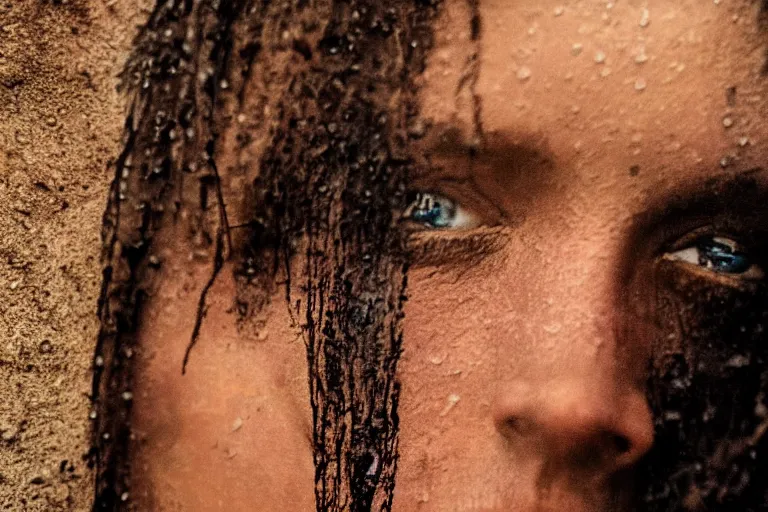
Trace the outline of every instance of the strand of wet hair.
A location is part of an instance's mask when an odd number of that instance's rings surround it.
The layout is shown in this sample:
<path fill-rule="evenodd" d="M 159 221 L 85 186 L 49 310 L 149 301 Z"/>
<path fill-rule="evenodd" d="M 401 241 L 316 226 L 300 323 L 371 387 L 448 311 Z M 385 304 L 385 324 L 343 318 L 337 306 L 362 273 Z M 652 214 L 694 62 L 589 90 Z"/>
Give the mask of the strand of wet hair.
<path fill-rule="evenodd" d="M 94 510 L 121 510 L 129 505 L 130 493 L 128 456 L 131 434 L 130 422 L 132 370 L 131 358 L 134 350 L 136 324 L 148 279 L 147 268 L 159 265 L 150 253 L 155 234 L 162 224 L 169 190 L 180 190 L 183 173 L 197 172 L 198 141 L 206 137 L 214 141 L 213 116 L 208 117 L 209 133 L 197 133 L 189 124 L 200 116 L 196 111 L 198 59 L 205 59 L 202 33 L 196 41 L 189 41 L 189 30 L 206 31 L 205 23 L 213 18 L 208 34 L 216 34 L 221 30 L 222 20 L 229 22 L 241 15 L 242 3 L 211 0 L 187 1 L 177 0 L 157 3 L 145 26 L 136 38 L 135 49 L 122 75 L 125 86 L 129 88 L 130 115 L 126 123 L 126 143 L 115 165 L 115 172 L 104 224 L 104 278 L 99 306 L 101 325 L 95 356 L 92 398 L 95 406 L 91 416 L 94 421 L 91 462 L 96 468 Z M 214 273 L 220 271 L 225 236 L 228 240 L 228 225 L 217 171 L 213 173 L 217 188 L 219 215 Z M 184 208 L 183 195 L 179 193 L 175 208 Z M 207 78 L 206 84 L 218 84 L 221 76 Z M 225 68 L 219 65 L 216 72 L 223 73 Z M 130 171 L 136 165 L 142 173 Z M 136 210 L 126 209 L 127 204 L 134 206 Z M 190 69 L 190 60 L 197 63 Z"/>

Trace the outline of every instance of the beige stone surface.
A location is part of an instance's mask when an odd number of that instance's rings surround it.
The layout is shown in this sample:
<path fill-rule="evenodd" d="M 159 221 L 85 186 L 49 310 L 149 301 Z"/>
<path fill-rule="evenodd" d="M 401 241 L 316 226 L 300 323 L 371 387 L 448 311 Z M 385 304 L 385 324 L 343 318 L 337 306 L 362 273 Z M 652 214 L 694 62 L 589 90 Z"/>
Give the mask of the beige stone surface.
<path fill-rule="evenodd" d="M 90 366 L 97 325 L 95 313 L 100 282 L 100 224 L 111 171 L 110 162 L 118 152 L 123 118 L 122 99 L 116 90 L 117 76 L 137 27 L 149 10 L 150 0 L 0 0 L 0 510 L 27 511 L 90 510 L 91 475 L 83 458 L 88 449 Z"/>

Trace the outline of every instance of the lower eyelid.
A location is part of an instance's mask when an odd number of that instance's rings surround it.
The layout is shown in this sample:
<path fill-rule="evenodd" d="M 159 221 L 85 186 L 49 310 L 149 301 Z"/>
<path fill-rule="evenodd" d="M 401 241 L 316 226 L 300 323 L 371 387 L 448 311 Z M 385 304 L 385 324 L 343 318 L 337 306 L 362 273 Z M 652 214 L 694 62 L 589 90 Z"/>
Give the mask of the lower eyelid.
<path fill-rule="evenodd" d="M 414 264 L 418 265 L 469 264 L 474 264 L 500 251 L 509 242 L 509 234 L 506 228 L 482 226 L 464 230 L 430 230 L 413 232 L 409 238 L 408 245 Z"/>
<path fill-rule="evenodd" d="M 682 259 L 673 257 L 668 252 L 662 256 L 659 262 L 674 266 L 689 276 L 716 283 L 718 285 L 730 288 L 739 288 L 750 285 L 758 285 L 765 279 L 765 273 L 762 268 L 757 265 L 753 265 L 747 272 L 740 274 L 729 274 L 715 271 L 701 266 L 696 262 L 692 262 Z"/>

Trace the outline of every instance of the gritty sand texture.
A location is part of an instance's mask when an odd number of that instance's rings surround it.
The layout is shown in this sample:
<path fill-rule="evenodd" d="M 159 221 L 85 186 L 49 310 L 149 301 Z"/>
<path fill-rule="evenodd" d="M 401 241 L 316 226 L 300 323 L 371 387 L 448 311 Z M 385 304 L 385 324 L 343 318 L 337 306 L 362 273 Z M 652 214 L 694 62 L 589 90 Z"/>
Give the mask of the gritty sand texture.
<path fill-rule="evenodd" d="M 150 0 L 0 0 L 0 510 L 21 511 L 89 510 L 93 478 L 82 457 L 88 450 L 90 366 L 97 329 L 96 306 L 100 283 L 100 225 L 111 171 L 110 162 L 119 151 L 124 102 L 116 91 L 117 74 L 126 57 L 135 29 L 149 12 Z"/>

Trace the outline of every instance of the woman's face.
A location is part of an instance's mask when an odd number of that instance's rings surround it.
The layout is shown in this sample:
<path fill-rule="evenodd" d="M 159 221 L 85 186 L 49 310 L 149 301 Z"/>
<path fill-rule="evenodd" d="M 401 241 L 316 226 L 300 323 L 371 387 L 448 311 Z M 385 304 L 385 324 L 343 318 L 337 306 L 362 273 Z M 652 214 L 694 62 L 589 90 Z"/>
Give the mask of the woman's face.
<path fill-rule="evenodd" d="M 394 507 L 398 511 L 609 511 L 629 508 L 633 468 L 653 444 L 654 423 L 646 395 L 649 362 L 657 351 L 695 351 L 686 337 L 686 290 L 695 285 L 701 294 L 748 293 L 764 279 L 752 238 L 767 224 L 761 192 L 746 194 L 733 184 L 748 179 L 766 191 L 768 174 L 759 169 L 766 156 L 764 49 L 755 9 L 747 3 L 655 0 L 645 2 L 482 0 L 476 6 L 481 21 L 479 38 L 471 37 L 472 2 L 446 0 L 435 30 L 436 43 L 421 81 L 421 113 L 430 128 L 419 143 L 425 171 L 411 177 L 414 204 L 406 211 L 413 261 L 409 274 L 403 357 L 400 362 L 400 449 Z M 312 428 L 305 347 L 280 288 L 260 319 L 240 319 L 231 272 L 224 271 L 209 295 L 209 309 L 185 376 L 180 366 L 194 323 L 198 297 L 211 272 L 168 242 L 162 286 L 146 306 L 134 400 L 135 500 L 153 510 L 313 510 Z"/>

